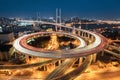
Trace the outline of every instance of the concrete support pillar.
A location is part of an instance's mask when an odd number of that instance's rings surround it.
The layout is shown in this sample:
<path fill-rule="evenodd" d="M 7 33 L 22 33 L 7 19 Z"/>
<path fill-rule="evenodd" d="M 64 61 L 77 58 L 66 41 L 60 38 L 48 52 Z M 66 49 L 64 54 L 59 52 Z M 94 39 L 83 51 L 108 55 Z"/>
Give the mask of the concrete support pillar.
<path fill-rule="evenodd" d="M 55 63 L 53 63 L 53 67 L 55 70 L 56 65 L 55 67 Z"/>
<path fill-rule="evenodd" d="M 82 31 L 82 38 L 84 36 Z"/>
<path fill-rule="evenodd" d="M 102 50 L 101 56 L 104 56 L 104 50 Z"/>
<path fill-rule="evenodd" d="M 78 31 L 78 36 L 80 36 L 80 31 Z"/>
<path fill-rule="evenodd" d="M 84 32 L 82 32 L 82 36 L 84 37 Z"/>
<path fill-rule="evenodd" d="M 61 65 L 61 60 L 59 60 L 58 63 L 58 65 Z"/>
<path fill-rule="evenodd" d="M 43 67 L 43 71 L 47 71 L 47 65 L 46 65 L 44 66 Z"/>
<path fill-rule="evenodd" d="M 29 62 L 29 55 L 26 54 L 25 57 L 26 58 L 26 62 Z"/>
<path fill-rule="evenodd" d="M 61 32 L 61 25 L 59 28 Z"/>
<path fill-rule="evenodd" d="M 55 26 L 55 30 L 57 33 L 57 26 Z"/>
<path fill-rule="evenodd" d="M 45 67 L 46 66 L 47 71 L 49 71 L 49 64 L 48 64 L 42 67 L 44 67 L 44 68 L 43 68 L 45 72 Z"/>
<path fill-rule="evenodd" d="M 82 64 L 83 60 L 83 58 L 81 57 L 79 58 L 79 62 L 78 66 L 80 66 Z"/>
<path fill-rule="evenodd" d="M 88 38 L 90 38 L 90 34 L 88 34 Z"/>
<path fill-rule="evenodd" d="M 86 33 L 84 33 L 84 37 L 87 37 Z"/>
<path fill-rule="evenodd" d="M 91 36 L 91 40 L 93 41 L 94 40 L 94 36 Z"/>
<path fill-rule="evenodd" d="M 73 26 L 72 33 L 73 34 L 77 33 L 75 31 L 75 26 Z"/>
<path fill-rule="evenodd" d="M 72 34 L 75 34 L 75 31 L 73 29 Z"/>
<path fill-rule="evenodd" d="M 95 52 L 92 56 L 93 58 L 93 62 L 92 60 L 93 63 L 97 61 L 96 60 L 97 54 Z"/>

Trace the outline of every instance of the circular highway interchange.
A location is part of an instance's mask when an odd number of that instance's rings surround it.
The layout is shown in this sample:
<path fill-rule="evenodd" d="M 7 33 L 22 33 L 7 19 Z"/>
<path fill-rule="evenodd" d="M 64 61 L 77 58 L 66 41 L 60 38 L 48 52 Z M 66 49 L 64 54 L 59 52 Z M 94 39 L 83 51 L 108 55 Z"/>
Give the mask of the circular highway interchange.
<path fill-rule="evenodd" d="M 31 56 L 36 56 L 42 58 L 48 58 L 52 59 L 50 62 L 50 60 L 40 63 L 30 64 L 20 65 L 19 67 L 18 65 L 8 66 L 4 66 L 0 67 L 4 69 L 11 69 L 15 68 L 16 69 L 23 68 L 27 68 L 32 67 L 49 64 L 49 63 L 63 59 L 65 59 L 63 63 L 54 70 L 47 76 L 45 80 L 68 80 L 73 79 L 79 75 L 84 71 L 85 71 L 90 64 L 92 60 L 92 54 L 97 53 L 101 51 L 106 47 L 107 43 L 107 42 L 106 38 L 101 35 L 100 34 L 89 31 L 76 28 L 69 27 L 63 26 L 59 26 L 57 25 L 56 27 L 57 29 L 50 32 L 39 32 L 26 35 L 23 36 L 15 40 L 13 46 L 15 49 L 16 50 L 24 54 Z M 35 47 L 28 45 L 27 42 L 30 39 L 34 37 L 47 35 L 51 35 L 49 34 L 54 34 L 61 35 L 61 34 L 63 35 L 72 37 L 80 41 L 80 45 L 75 48 L 67 50 L 53 50 L 51 51 L 47 50 L 47 51 L 39 49 Z M 69 67 L 73 65 L 78 58 L 81 58 L 79 57 L 84 57 L 85 59 L 83 63 L 78 67 L 72 71 L 66 74 L 65 73 L 68 69 Z M 60 29 L 62 30 L 57 30 Z M 52 58 L 57 58 L 55 59 Z"/>
<path fill-rule="evenodd" d="M 40 32 L 31 34 L 25 35 L 15 40 L 14 45 L 13 45 L 15 49 L 25 54 L 29 54 L 29 55 L 42 57 L 47 58 L 67 58 L 80 57 L 92 54 L 92 53 L 96 53 L 100 51 L 105 47 L 106 43 L 106 39 L 102 36 L 96 33 L 88 32 L 90 31 L 82 30 L 80 28 L 80 31 L 86 32 L 94 37 L 94 42 L 90 43 L 92 44 L 86 45 L 86 43 L 83 38 L 77 35 L 78 34 L 74 34 L 63 32 Z M 51 51 L 41 51 L 40 49 L 30 46 L 27 44 L 27 40 L 32 37 L 41 35 L 45 35 L 46 34 L 62 34 L 76 38 L 81 42 L 81 45 L 74 49 L 66 50 L 56 50 L 54 51 L 55 50 Z"/>

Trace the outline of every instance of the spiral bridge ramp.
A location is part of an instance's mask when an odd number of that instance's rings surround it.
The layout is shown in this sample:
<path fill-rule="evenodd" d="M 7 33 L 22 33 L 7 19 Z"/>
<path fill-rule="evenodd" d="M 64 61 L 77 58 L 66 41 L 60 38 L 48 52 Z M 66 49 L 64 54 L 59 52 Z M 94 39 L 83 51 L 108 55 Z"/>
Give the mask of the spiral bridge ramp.
<path fill-rule="evenodd" d="M 52 24 L 55 25 L 56 25 L 52 32 L 41 32 L 29 34 L 21 37 L 15 40 L 13 45 L 15 49 L 16 50 L 26 55 L 35 56 L 42 58 L 47 58 L 52 59 L 47 61 L 32 64 L 18 65 L 13 65 L 9 66 L 7 65 L 1 66 L 0 64 L 0 69 L 18 69 L 34 67 L 43 66 L 47 64 L 55 63 L 57 60 L 58 62 L 62 60 L 63 62 L 50 73 L 45 79 L 46 80 L 72 80 L 74 79 L 87 69 L 87 68 L 91 63 L 94 60 L 93 57 L 95 55 L 99 52 L 103 50 L 106 46 L 107 45 L 107 41 L 106 38 L 101 35 L 100 34 L 85 30 L 76 28 L 68 27 L 56 24 Z M 32 37 L 36 37 L 40 35 L 53 34 L 62 34 L 71 36 L 76 38 L 80 40 L 81 41 L 81 45 L 80 46 L 73 49 L 67 50 L 63 50 L 47 51 L 43 51 L 36 49 L 38 48 L 30 47 L 30 46 L 26 44 L 27 39 L 30 39 Z M 79 61 L 79 65 L 71 71 L 68 70 L 74 65 L 76 61 Z M 85 59 L 81 61 L 81 58 L 83 58 Z"/>

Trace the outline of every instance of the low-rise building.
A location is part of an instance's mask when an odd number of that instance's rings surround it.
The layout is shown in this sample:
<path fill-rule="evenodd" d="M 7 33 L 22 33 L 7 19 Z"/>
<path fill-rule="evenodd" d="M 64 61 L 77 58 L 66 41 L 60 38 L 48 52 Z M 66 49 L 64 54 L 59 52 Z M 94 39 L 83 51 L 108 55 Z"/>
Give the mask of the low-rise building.
<path fill-rule="evenodd" d="M 14 40 L 14 36 L 13 32 L 1 32 L 0 35 L 0 41 L 3 42 L 10 42 Z"/>

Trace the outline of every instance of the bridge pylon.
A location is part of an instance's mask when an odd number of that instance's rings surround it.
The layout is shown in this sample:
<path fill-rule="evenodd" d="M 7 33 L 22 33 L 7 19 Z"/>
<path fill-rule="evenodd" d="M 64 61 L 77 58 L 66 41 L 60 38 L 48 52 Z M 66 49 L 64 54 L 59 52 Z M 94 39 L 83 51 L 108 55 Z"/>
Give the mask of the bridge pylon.
<path fill-rule="evenodd" d="M 56 9 L 56 24 L 60 24 L 60 25 L 56 25 L 56 32 L 58 30 L 57 26 L 60 26 L 59 29 L 60 30 L 61 30 L 61 26 L 60 27 L 61 24 L 61 9 L 57 8 Z"/>

